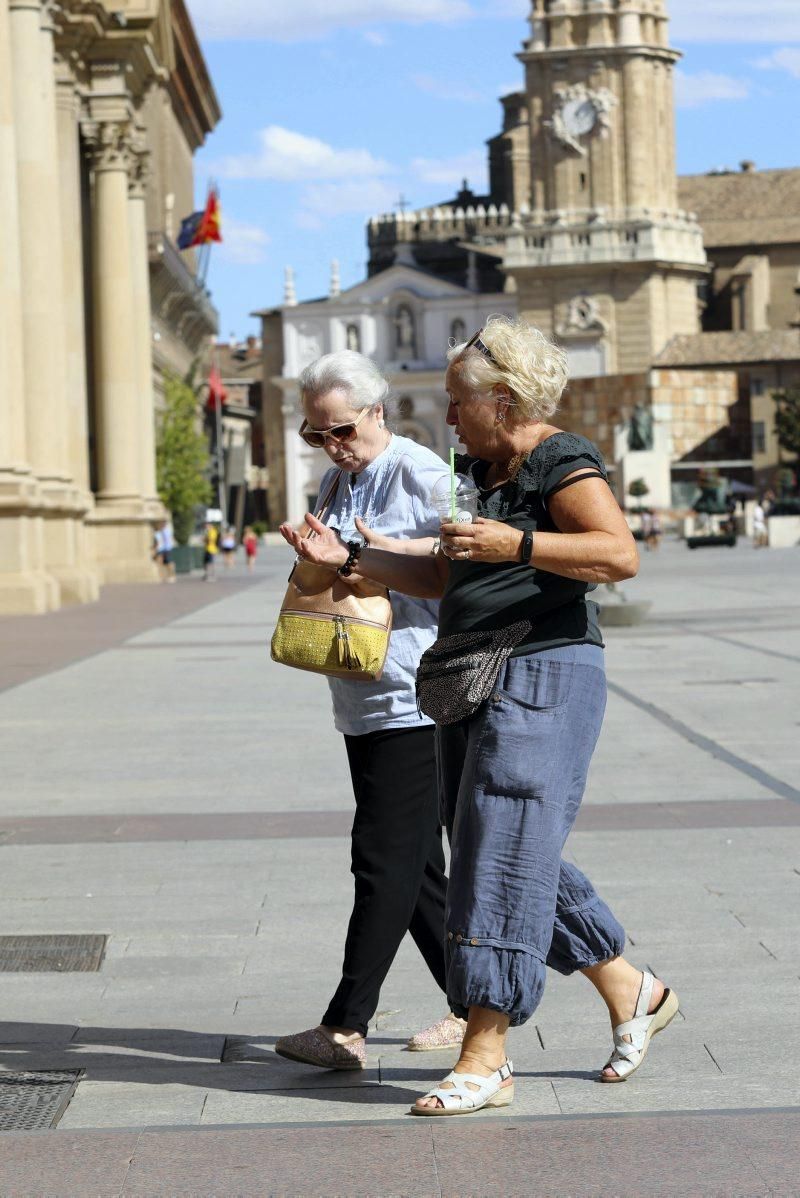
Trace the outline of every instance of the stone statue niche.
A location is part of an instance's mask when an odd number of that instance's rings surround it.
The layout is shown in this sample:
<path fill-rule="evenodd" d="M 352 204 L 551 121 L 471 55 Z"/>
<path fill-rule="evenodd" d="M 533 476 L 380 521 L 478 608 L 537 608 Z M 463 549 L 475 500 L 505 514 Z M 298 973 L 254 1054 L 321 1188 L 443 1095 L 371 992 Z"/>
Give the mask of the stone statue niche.
<path fill-rule="evenodd" d="M 395 331 L 395 349 L 397 358 L 403 360 L 413 359 L 417 357 L 415 320 L 413 313 L 408 305 L 402 304 L 397 308 L 394 319 Z"/>
<path fill-rule="evenodd" d="M 628 430 L 628 450 L 633 451 L 651 451 L 654 447 L 653 417 L 651 410 L 641 403 L 637 403 L 634 408 L 629 421 Z"/>
<path fill-rule="evenodd" d="M 361 347 L 359 330 L 357 325 L 353 324 L 348 324 L 346 331 L 346 348 L 351 351 L 360 352 Z"/>

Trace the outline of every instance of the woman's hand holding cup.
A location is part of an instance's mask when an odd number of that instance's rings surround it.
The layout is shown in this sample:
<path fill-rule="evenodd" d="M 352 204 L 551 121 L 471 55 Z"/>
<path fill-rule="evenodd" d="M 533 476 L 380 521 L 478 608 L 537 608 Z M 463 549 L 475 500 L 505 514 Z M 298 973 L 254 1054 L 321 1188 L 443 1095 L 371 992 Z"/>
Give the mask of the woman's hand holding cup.
<path fill-rule="evenodd" d="M 495 563 L 519 560 L 523 533 L 502 522 L 490 520 L 479 516 L 471 523 L 449 521 L 441 525 L 442 550 L 451 560 Z"/>

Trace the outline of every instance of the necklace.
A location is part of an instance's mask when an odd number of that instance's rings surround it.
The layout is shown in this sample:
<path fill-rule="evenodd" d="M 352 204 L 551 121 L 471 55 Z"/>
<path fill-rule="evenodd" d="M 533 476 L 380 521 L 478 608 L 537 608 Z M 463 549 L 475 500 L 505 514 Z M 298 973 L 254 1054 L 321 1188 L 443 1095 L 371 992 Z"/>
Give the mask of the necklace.
<path fill-rule="evenodd" d="M 493 465 L 489 473 L 494 475 L 491 486 L 499 486 L 515 480 L 530 451 L 523 451 L 513 455 L 504 463 L 497 463 Z"/>

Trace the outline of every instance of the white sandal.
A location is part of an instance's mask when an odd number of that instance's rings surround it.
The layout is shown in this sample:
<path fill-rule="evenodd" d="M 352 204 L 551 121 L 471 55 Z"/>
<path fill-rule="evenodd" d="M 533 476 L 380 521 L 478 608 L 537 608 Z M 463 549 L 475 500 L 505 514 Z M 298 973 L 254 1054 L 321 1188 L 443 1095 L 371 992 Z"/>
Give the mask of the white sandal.
<path fill-rule="evenodd" d="M 415 1105 L 409 1109 L 412 1114 L 423 1116 L 446 1116 L 472 1113 L 486 1107 L 504 1107 L 512 1104 L 514 1096 L 514 1084 L 504 1087 L 502 1083 L 513 1076 L 513 1063 L 508 1061 L 488 1077 L 452 1072 L 448 1074 L 441 1084 L 452 1083 L 452 1089 L 433 1088 L 423 1098 L 434 1098 L 441 1102 L 441 1107 L 419 1107 Z M 477 1090 L 469 1088 L 467 1083 L 477 1086 Z"/>
<path fill-rule="evenodd" d="M 651 1038 L 658 1032 L 666 1028 L 678 1012 L 679 1000 L 674 991 L 665 988 L 661 1002 L 652 1014 L 647 1013 L 651 1001 L 655 979 L 651 973 L 645 969 L 633 1019 L 617 1026 L 613 1030 L 615 1048 L 605 1068 L 612 1067 L 615 1072 L 613 1076 L 601 1072 L 600 1081 L 608 1083 L 623 1082 L 641 1066 L 646 1056 Z"/>

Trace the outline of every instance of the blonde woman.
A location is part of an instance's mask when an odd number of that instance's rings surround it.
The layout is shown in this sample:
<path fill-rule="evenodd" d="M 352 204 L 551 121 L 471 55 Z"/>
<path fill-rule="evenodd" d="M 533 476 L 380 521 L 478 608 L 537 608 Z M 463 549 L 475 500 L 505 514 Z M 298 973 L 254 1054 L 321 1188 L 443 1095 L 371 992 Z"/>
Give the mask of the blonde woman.
<path fill-rule="evenodd" d="M 581 803 L 589 764 L 602 723 L 606 697 L 602 636 L 590 593 L 595 585 L 631 578 L 638 570 L 637 548 L 608 483 L 602 456 L 590 441 L 549 424 L 567 381 L 566 355 L 536 329 L 520 321 L 495 316 L 470 340 L 449 352 L 447 419 L 467 451 L 457 464 L 479 487 L 479 516 L 473 524 L 445 524 L 437 557 L 409 557 L 368 545 L 358 558 L 359 573 L 413 596 L 441 599 L 437 651 L 442 677 L 421 668 L 423 709 L 447 712 L 436 728 L 440 802 L 452 849 L 446 909 L 447 995 L 452 1011 L 469 1021 L 455 1070 L 411 1108 L 420 1116 L 460 1115 L 513 1102 L 513 1068 L 505 1053 L 508 1029 L 528 1021 L 542 997 L 547 965 L 563 974 L 582 972 L 598 991 L 611 1016 L 615 1049 L 599 1076 L 604 1083 L 624 1082 L 643 1063 L 651 1038 L 678 1013 L 678 997 L 648 971 L 640 972 L 623 958 L 624 930 L 587 878 L 560 855 Z M 336 533 L 313 522 L 318 539 L 293 542 L 300 554 L 336 569 L 348 556 Z M 464 654 L 476 663 L 472 676 L 463 668 Z M 486 683 L 483 701 L 473 704 L 475 691 Z"/>

